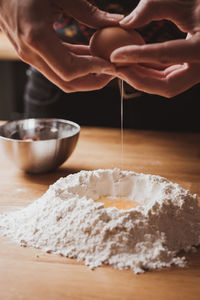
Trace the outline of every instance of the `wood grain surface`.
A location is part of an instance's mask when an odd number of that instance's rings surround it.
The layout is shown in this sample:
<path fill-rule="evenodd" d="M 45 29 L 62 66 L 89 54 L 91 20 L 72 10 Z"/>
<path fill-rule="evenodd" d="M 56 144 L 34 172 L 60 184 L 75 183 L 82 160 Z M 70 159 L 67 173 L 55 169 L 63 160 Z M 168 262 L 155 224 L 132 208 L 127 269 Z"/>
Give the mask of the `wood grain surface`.
<path fill-rule="evenodd" d="M 128 299 L 191 300 L 200 299 L 200 249 L 195 253 L 187 254 L 188 263 L 186 268 L 179 268 L 175 267 L 158 270 L 136 275 L 130 270 L 119 271 L 108 266 L 100 267 L 92 271 L 81 262 L 50 254 L 44 254 L 39 250 L 31 248 L 24 248 L 12 243 L 9 239 L 0 237 L 0 300 L 57 300 L 66 299 L 75 300 L 105 299 L 109 300 Z M 121 160 L 120 131 L 112 129 L 82 128 L 79 141 L 75 151 L 67 162 L 55 172 L 39 175 L 28 175 L 17 169 L 0 154 L 0 211 L 12 210 L 22 206 L 26 206 L 39 197 L 47 190 L 49 185 L 53 183 L 59 178 L 83 169 L 88 170 L 103 168 L 123 167 L 123 169 L 146 173 L 157 174 L 163 176 L 200 196 L 200 134 L 159 132 L 128 130 L 124 132 L 124 149 L 123 166 Z"/>

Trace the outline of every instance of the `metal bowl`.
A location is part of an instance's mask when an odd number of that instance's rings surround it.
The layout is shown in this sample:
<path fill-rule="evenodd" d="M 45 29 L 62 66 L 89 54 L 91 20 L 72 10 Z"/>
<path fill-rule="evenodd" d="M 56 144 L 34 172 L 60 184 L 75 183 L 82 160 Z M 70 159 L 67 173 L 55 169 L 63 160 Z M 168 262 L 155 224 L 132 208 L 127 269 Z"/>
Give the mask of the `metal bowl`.
<path fill-rule="evenodd" d="M 60 119 L 25 119 L 21 120 L 8 122 L 1 126 L 0 127 L 0 147 L 9 159 L 14 162 L 14 164 L 24 171 L 32 173 L 41 173 L 53 170 L 60 166 L 63 162 L 67 160 L 74 150 L 77 143 L 80 131 L 80 126 L 73 122 Z"/>

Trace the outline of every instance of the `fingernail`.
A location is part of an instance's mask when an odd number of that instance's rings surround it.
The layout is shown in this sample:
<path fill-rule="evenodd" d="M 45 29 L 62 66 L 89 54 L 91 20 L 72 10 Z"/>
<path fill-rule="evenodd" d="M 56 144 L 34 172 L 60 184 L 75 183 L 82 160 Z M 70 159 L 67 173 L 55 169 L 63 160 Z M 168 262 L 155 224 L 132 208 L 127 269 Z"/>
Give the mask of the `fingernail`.
<path fill-rule="evenodd" d="M 133 18 L 133 15 L 128 15 L 128 16 L 122 19 L 119 23 L 121 25 L 129 25 L 131 22 Z"/>

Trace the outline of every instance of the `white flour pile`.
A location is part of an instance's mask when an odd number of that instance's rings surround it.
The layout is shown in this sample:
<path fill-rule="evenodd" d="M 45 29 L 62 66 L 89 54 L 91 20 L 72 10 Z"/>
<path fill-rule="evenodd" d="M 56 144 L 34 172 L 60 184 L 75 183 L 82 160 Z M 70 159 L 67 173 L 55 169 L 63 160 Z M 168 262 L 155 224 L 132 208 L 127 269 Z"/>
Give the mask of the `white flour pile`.
<path fill-rule="evenodd" d="M 177 253 L 182 249 L 187 251 L 196 245 L 200 245 L 200 211 L 196 195 L 192 195 L 187 191 L 163 178 L 158 176 L 148 175 L 114 169 L 110 170 L 83 171 L 60 179 L 48 189 L 44 195 L 27 207 L 15 212 L 10 212 L 0 216 L 0 224 L 3 234 L 11 238 L 22 246 L 32 246 L 48 252 L 59 254 L 79 260 L 84 260 L 85 264 L 93 268 L 104 264 L 108 264 L 120 269 L 131 268 L 136 274 L 149 269 L 165 267 L 175 264 L 179 266 L 185 266 L 184 258 L 176 257 Z M 115 208 L 104 208 L 103 204 L 94 201 L 103 196 L 115 197 L 121 195 L 139 203 L 138 207 L 128 210 L 119 210 Z"/>

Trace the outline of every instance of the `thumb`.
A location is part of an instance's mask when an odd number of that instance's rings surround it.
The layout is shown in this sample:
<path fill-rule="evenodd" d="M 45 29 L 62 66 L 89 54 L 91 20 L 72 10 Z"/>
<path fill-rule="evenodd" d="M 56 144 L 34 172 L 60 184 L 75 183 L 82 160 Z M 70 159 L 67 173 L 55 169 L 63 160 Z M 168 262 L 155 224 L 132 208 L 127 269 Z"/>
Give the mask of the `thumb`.
<path fill-rule="evenodd" d="M 127 16 L 118 23 L 123 27 L 130 28 L 138 28 L 148 24 L 152 21 L 155 20 L 161 20 L 165 18 L 167 18 L 168 12 L 170 7 L 166 4 L 168 3 L 164 3 L 161 1 L 155 1 L 151 0 L 147 1 L 145 0 L 141 0 L 135 9 Z"/>
<path fill-rule="evenodd" d="M 84 24 L 92 28 L 96 28 L 117 25 L 119 22 L 123 17 L 123 15 L 118 14 L 114 14 L 108 13 L 99 9 L 95 6 L 85 0 L 64 0 L 61 2 L 62 7 L 66 12 L 79 21 Z"/>

